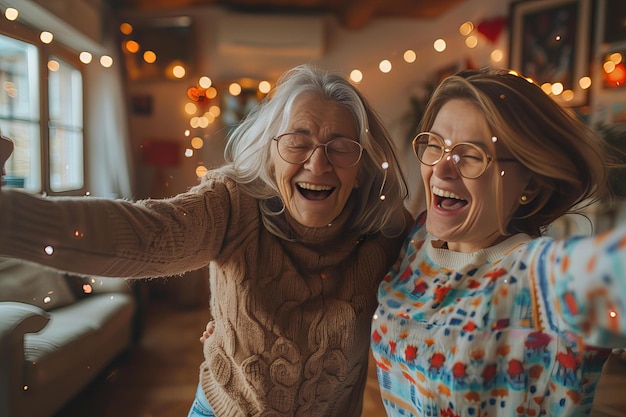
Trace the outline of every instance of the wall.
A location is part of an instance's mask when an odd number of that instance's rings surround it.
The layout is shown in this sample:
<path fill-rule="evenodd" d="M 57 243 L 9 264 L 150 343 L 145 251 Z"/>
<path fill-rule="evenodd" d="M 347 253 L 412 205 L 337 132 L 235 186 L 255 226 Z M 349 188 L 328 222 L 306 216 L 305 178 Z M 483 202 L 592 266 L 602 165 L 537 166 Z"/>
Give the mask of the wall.
<path fill-rule="evenodd" d="M 365 77 L 358 87 L 381 115 L 400 147 L 411 181 L 413 204 L 418 201 L 421 190 L 416 163 L 409 149 L 403 116 L 409 109 L 409 98 L 411 94 L 421 93 L 422 83 L 432 78 L 435 72 L 452 64 L 463 65 L 468 58 L 478 66 L 491 64 L 489 55 L 496 46 L 506 51 L 507 36 L 504 32 L 496 44 L 491 44 L 482 39 L 477 48 L 471 50 L 464 45 L 464 37 L 457 32 L 460 24 L 468 20 L 479 21 L 508 14 L 508 0 L 468 0 L 437 20 L 425 20 L 390 18 L 376 20 L 362 30 L 352 31 L 344 29 L 330 16 L 320 16 L 326 27 L 324 53 L 320 56 L 296 56 L 270 52 L 242 54 L 238 56 L 225 56 L 220 50 L 219 21 L 228 17 L 226 11 L 214 8 L 197 8 L 179 11 L 179 15 L 187 14 L 193 17 L 197 38 L 198 64 L 194 74 L 182 81 L 165 80 L 148 82 L 134 81 L 128 85 L 130 95 L 149 95 L 153 97 L 152 115 L 130 115 L 131 135 L 136 150 L 145 138 L 160 138 L 184 141 L 183 131 L 187 128 L 189 117 L 183 111 L 184 104 L 188 102 L 185 92 L 202 75 L 210 76 L 214 83 L 222 86 L 241 77 L 274 80 L 282 71 L 307 61 L 348 75 L 352 69 L 359 68 Z M 208 146 L 192 158 L 186 159 L 178 169 L 165 169 L 165 176 L 169 187 L 161 192 L 172 194 L 183 190 L 196 181 L 193 171 L 198 163 L 210 166 L 221 163 L 223 132 L 218 129 L 208 129 Z M 149 167 L 140 172 L 141 194 L 150 192 L 154 185 L 155 169 Z M 432 42 L 440 36 L 448 41 L 448 49 L 442 53 L 434 52 Z M 416 50 L 418 59 L 409 65 L 401 59 L 406 48 Z M 394 68 L 385 75 L 377 69 L 381 59 L 390 59 Z M 127 16 L 130 20 L 139 16 Z"/>

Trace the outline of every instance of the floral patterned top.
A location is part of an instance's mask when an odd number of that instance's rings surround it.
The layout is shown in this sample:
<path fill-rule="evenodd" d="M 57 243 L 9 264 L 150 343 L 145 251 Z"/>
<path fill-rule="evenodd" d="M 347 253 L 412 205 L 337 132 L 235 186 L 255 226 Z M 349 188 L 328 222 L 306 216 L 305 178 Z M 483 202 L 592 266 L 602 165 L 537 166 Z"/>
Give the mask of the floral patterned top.
<path fill-rule="evenodd" d="M 378 294 L 379 306 L 373 319 L 371 340 L 383 402 L 389 416 L 581 416 L 590 413 L 597 379 L 611 347 L 626 346 L 626 227 L 595 237 L 578 237 L 560 240 L 544 237 L 535 239 L 523 234 L 515 235 L 494 246 L 469 254 L 433 247 L 433 238 L 425 232 L 425 218 L 421 216 L 402 250 L 399 261 L 381 283 Z"/>

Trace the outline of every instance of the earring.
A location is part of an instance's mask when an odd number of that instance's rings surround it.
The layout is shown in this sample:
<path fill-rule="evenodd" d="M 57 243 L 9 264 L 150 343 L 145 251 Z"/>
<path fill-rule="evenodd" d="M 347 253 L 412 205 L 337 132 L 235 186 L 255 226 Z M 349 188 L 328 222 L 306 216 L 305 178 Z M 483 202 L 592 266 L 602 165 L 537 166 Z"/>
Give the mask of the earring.
<path fill-rule="evenodd" d="M 528 201 L 528 197 L 525 195 L 521 195 L 520 199 L 520 203 L 522 204 L 526 204 Z"/>

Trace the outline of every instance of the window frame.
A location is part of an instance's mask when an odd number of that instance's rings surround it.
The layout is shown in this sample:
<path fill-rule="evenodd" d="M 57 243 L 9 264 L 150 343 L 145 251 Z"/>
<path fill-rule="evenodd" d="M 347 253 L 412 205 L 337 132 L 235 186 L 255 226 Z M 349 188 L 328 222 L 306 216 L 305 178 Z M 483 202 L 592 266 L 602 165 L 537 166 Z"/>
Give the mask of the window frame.
<path fill-rule="evenodd" d="M 54 40 L 49 44 L 42 43 L 39 38 L 40 31 L 14 21 L 0 27 L 0 34 L 32 45 L 37 49 L 38 57 L 39 99 L 39 120 L 40 178 L 41 189 L 32 191 L 48 195 L 66 196 L 77 195 L 83 195 L 87 192 L 89 182 L 87 165 L 88 161 L 88 140 L 85 125 L 86 113 L 85 71 L 83 65 L 80 61 L 76 52 Z M 58 57 L 75 68 L 80 72 L 82 80 L 82 92 L 81 96 L 82 104 L 82 172 L 83 179 L 81 188 L 62 191 L 54 191 L 51 186 L 50 137 L 51 121 L 49 113 L 49 105 L 48 62 L 53 57 Z M 1 121 L 12 119 L 0 119 Z"/>

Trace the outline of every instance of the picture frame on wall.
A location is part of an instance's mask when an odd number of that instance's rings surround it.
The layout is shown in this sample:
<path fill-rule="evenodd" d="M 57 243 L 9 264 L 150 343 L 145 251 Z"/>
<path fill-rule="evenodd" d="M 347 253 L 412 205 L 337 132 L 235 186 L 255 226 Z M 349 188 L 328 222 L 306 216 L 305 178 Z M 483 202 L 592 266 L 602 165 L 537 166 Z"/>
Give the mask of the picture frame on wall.
<path fill-rule="evenodd" d="M 564 106 L 575 107 L 588 104 L 588 90 L 581 87 L 579 82 L 582 78 L 590 75 L 591 12 L 592 0 L 520 0 L 512 3 L 510 13 L 510 68 L 540 85 L 561 83 L 563 92 L 554 95 L 555 100 Z"/>

